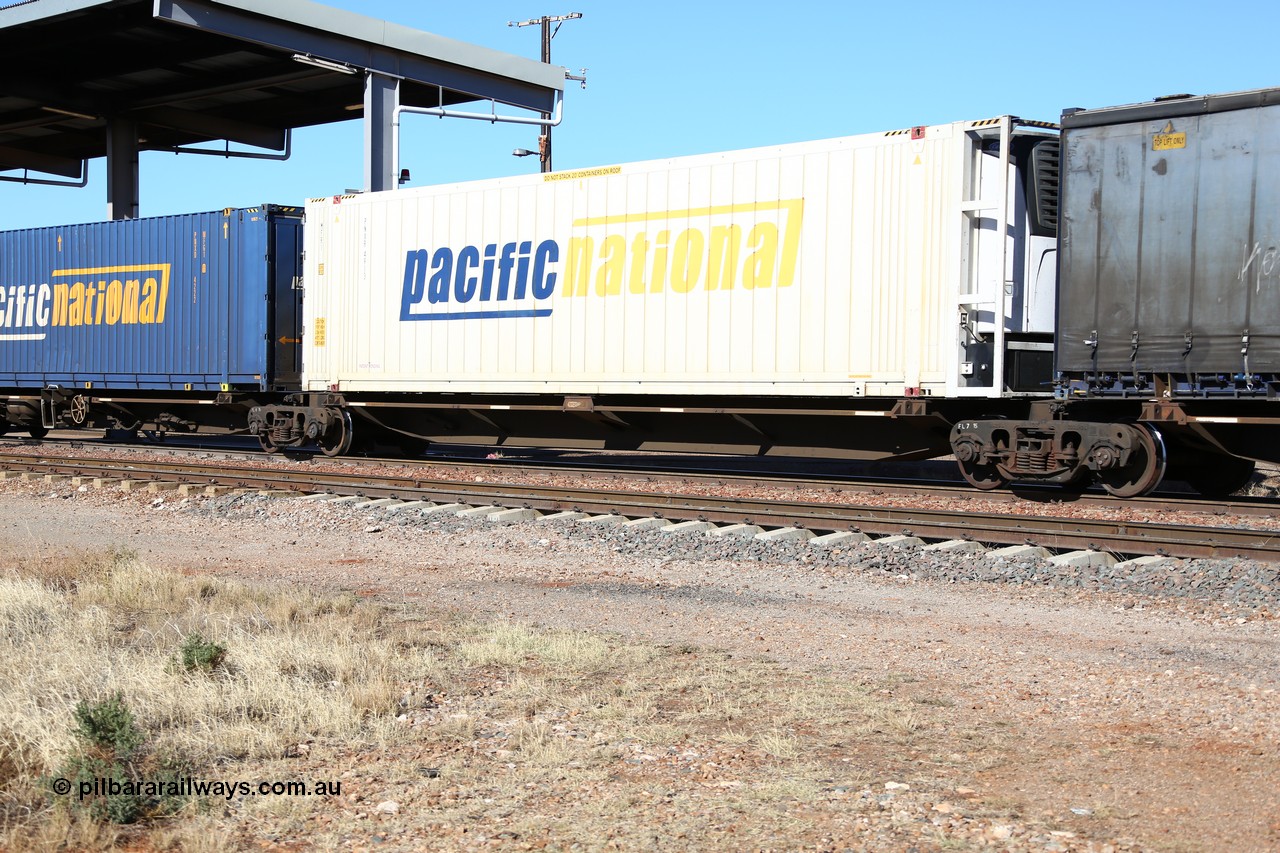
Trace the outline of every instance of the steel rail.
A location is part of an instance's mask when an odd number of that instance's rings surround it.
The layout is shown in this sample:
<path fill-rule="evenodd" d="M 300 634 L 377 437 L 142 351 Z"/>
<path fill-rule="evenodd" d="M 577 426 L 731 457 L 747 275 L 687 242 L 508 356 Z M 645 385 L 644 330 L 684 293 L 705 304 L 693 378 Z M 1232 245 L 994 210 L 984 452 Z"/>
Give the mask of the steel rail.
<path fill-rule="evenodd" d="M 978 499 L 991 503 L 1036 503 L 1050 506 L 1115 507 L 1156 512 L 1171 511 L 1223 516 L 1272 518 L 1280 513 L 1280 501 L 1264 497 L 1239 497 L 1211 500 L 1196 495 L 1158 494 L 1121 500 L 1102 493 L 1071 495 L 1054 486 L 1024 484 L 1001 490 L 980 493 L 968 485 L 927 478 L 909 480 L 887 476 L 853 475 L 836 477 L 812 476 L 790 472 L 746 472 L 735 468 L 695 467 L 659 470 L 638 465 L 617 465 L 594 460 L 576 460 L 570 462 L 504 461 L 475 458 L 438 458 L 416 459 L 361 457 L 346 457 L 345 464 L 378 464 L 403 467 L 474 468 L 534 474 L 567 474 L 590 472 L 595 478 L 662 483 L 719 483 L 741 488 L 772 488 L 781 487 L 838 493 L 856 492 L 871 495 L 900 495 L 962 501 Z M 192 449 L 157 446 L 149 449 L 171 454 L 189 452 L 242 460 L 274 458 L 256 451 Z M 71 443 L 91 451 L 95 446 Z M 124 446 L 120 449 L 139 450 L 137 446 Z M 0 449 L 0 459 L 11 454 Z"/>
<path fill-rule="evenodd" d="M 476 505 L 528 507 L 544 511 L 574 509 L 590 513 L 661 517 L 673 520 L 698 519 L 722 523 L 746 522 L 766 527 L 803 527 L 815 530 L 852 530 L 877 534 L 905 533 L 927 539 L 969 539 L 990 544 L 1035 544 L 1046 548 L 1110 550 L 1124 555 L 1165 554 L 1181 557 L 1242 557 L 1280 561 L 1280 532 L 1237 528 L 968 512 L 962 507 L 952 510 L 838 504 L 739 497 L 720 497 L 537 485 L 471 482 L 322 471 L 281 471 L 187 462 L 151 462 L 143 464 L 120 460 L 0 455 L 0 466 L 40 474 L 56 474 L 216 485 L 244 489 L 316 492 Z"/>

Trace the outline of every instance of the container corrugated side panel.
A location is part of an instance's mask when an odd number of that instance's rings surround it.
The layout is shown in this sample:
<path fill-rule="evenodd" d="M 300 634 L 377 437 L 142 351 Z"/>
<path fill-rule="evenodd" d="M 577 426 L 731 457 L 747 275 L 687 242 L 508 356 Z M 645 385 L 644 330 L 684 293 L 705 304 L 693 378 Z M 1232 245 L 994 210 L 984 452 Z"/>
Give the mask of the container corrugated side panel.
<path fill-rule="evenodd" d="M 1180 373 L 1231 373 L 1243 370 L 1242 341 L 1249 334 L 1249 370 L 1280 370 L 1280 180 L 1280 106 L 1259 106 L 1174 116 L 1175 103 L 1158 118 L 1126 121 L 1154 107 L 1102 111 L 1111 122 L 1064 128 L 1062 275 L 1060 287 L 1058 369 L 1068 371 L 1127 371 L 1133 369 Z M 1089 343 L 1095 333 L 1098 341 L 1096 363 Z"/>
<path fill-rule="evenodd" d="M 33 229 L 0 234 L 0 386 L 31 389 L 51 385 L 73 388 L 117 389 L 217 390 L 223 385 L 260 387 L 266 368 L 266 217 L 260 212 L 231 211 Z"/>
<path fill-rule="evenodd" d="M 942 392 L 955 351 L 955 302 L 959 273 L 961 131 L 950 125 L 931 128 L 926 140 L 880 134 L 567 173 L 311 201 L 307 209 L 305 384 L 311 390 L 396 391 L 831 395 L 900 395 L 910 385 Z"/>

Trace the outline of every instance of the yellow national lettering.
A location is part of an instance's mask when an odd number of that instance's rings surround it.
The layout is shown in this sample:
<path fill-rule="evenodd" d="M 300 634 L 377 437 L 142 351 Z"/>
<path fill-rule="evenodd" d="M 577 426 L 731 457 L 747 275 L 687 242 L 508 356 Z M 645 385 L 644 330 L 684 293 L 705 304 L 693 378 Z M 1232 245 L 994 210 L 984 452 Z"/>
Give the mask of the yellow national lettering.
<path fill-rule="evenodd" d="M 167 305 L 169 289 L 169 277 L 166 271 L 161 280 L 159 300 L 155 321 L 157 323 L 163 323 L 165 319 L 165 314 Z"/>
<path fill-rule="evenodd" d="M 729 290 L 734 288 L 742 237 L 742 227 L 736 224 L 713 226 L 711 230 L 708 257 L 708 273 L 707 286 L 708 290 L 719 289 Z"/>
<path fill-rule="evenodd" d="M 155 278 L 149 277 L 144 281 L 142 289 L 142 300 L 139 307 L 139 322 L 143 324 L 155 323 L 159 287 Z"/>
<path fill-rule="evenodd" d="M 610 297 L 624 294 L 691 293 L 696 290 L 724 291 L 792 286 L 796 281 L 803 217 L 803 198 L 776 201 L 585 218 L 573 221 L 577 234 L 570 238 L 563 294 L 570 297 Z"/>
<path fill-rule="evenodd" d="M 658 233 L 654 257 L 653 266 L 650 277 L 650 292 L 662 292 L 665 286 L 667 269 L 669 231 L 663 230 Z"/>
<path fill-rule="evenodd" d="M 105 303 L 105 320 L 108 325 L 116 325 L 120 319 L 123 303 L 123 285 L 119 279 L 113 279 L 108 286 L 104 298 L 100 303 Z"/>
<path fill-rule="evenodd" d="M 621 294 L 626 254 L 626 242 L 624 236 L 617 234 L 606 236 L 601 247 L 601 257 L 603 261 L 597 273 L 595 291 L 600 296 Z"/>
<path fill-rule="evenodd" d="M 170 264 L 132 265 L 96 268 L 53 270 L 50 278 L 66 280 L 52 282 L 52 309 L 50 320 L 51 326 L 158 324 L 165 321 L 170 284 Z M 153 274 L 142 278 L 99 277 L 132 272 L 144 272 Z"/>
<path fill-rule="evenodd" d="M 785 203 L 791 205 L 789 211 L 788 222 L 782 242 L 782 252 L 778 269 L 778 287 L 788 287 L 794 284 L 800 244 L 800 233 L 803 214 L 803 199 Z"/>
<path fill-rule="evenodd" d="M 747 239 L 747 246 L 755 250 L 746 261 L 744 272 L 744 288 L 767 288 L 773 286 L 774 270 L 777 258 L 778 240 L 778 229 L 773 223 L 763 222 L 753 227 Z"/>
<path fill-rule="evenodd" d="M 82 325 L 84 309 L 85 294 L 86 290 L 84 284 L 80 282 L 76 282 L 71 288 L 70 292 L 67 319 L 67 326 L 78 326 Z"/>
<path fill-rule="evenodd" d="M 53 286 L 54 304 L 51 321 L 53 326 L 63 326 L 68 325 L 69 307 L 69 290 L 66 284 L 58 284 Z"/>
<path fill-rule="evenodd" d="M 704 238 L 699 230 L 690 227 L 680 234 L 674 245 L 671 278 L 671 289 L 680 293 L 689 293 L 697 284 L 702 268 Z"/>
<path fill-rule="evenodd" d="M 106 306 L 106 301 L 107 281 L 99 281 L 98 285 L 96 302 L 94 304 L 95 311 L 93 323 L 99 325 L 103 323 L 104 310 Z"/>
<path fill-rule="evenodd" d="M 646 289 L 645 262 L 648 252 L 649 243 L 644 233 L 639 233 L 634 238 L 632 246 L 632 259 L 629 280 L 629 290 L 633 293 L 644 293 Z"/>
<path fill-rule="evenodd" d="M 138 306 L 141 281 L 137 279 L 128 279 L 125 283 L 121 309 L 121 322 L 125 324 L 136 324 L 138 320 Z"/>
<path fill-rule="evenodd" d="M 566 282 L 564 293 L 569 296 L 586 296 L 590 277 L 594 248 L 594 240 L 590 237 L 574 237 L 570 239 L 566 275 Z"/>

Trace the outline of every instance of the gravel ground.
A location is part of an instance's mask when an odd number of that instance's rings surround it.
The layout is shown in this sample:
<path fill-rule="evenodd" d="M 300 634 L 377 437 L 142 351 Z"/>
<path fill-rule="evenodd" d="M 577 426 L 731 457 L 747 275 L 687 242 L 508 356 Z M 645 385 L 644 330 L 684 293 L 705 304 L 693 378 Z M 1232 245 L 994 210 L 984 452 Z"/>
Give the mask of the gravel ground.
<path fill-rule="evenodd" d="M 993 726 L 1017 742 L 1021 760 L 994 767 L 958 767 L 950 784 L 990 803 L 1008 803 L 1025 823 L 963 836 L 967 843 L 1017 850 L 1280 850 L 1280 629 L 1280 579 L 1275 566 L 1238 560 L 1200 561 L 1118 577 L 1112 570 L 1056 569 L 1039 560 L 1008 562 L 869 547 L 823 550 L 809 546 L 532 522 L 509 526 L 253 496 L 184 499 L 8 481 L 0 483 L 0 541 L 10 552 L 39 553 L 45 549 L 131 547 L 157 563 L 233 576 L 353 590 L 407 607 L 421 606 L 559 627 L 597 629 L 663 642 L 705 645 L 874 685 L 894 696 L 942 695 L 955 726 Z M 888 849 L 874 823 L 932 807 L 900 793 L 897 808 L 869 814 L 868 835 L 851 843 L 852 849 Z M 1048 821 L 1057 834 L 1025 828 Z"/>

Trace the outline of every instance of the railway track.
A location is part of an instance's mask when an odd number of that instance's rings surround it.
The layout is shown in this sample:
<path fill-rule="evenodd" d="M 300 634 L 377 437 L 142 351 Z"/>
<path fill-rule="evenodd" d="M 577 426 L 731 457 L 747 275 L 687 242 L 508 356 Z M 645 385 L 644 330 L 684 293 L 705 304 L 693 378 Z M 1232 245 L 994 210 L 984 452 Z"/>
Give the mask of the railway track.
<path fill-rule="evenodd" d="M 959 479 L 938 475 L 833 474 L 829 471 L 803 473 L 781 466 L 775 471 L 745 470 L 725 464 L 707 465 L 704 457 L 681 458 L 677 464 L 670 456 L 592 455 L 577 453 L 570 457 L 540 459 L 521 456 L 501 459 L 462 455 L 434 455 L 428 458 L 372 457 L 347 457 L 339 462 L 305 451 L 284 457 L 299 461 L 318 460 L 330 465 L 380 465 L 411 469 L 489 471 L 495 476 L 568 475 L 587 472 L 595 479 L 623 483 L 648 482 L 656 485 L 721 485 L 741 489 L 786 487 L 811 491 L 828 491 L 834 495 L 909 496 L 941 501 L 981 501 L 989 505 L 1030 503 L 1097 508 L 1123 507 L 1143 512 L 1179 512 L 1228 517 L 1273 517 L 1280 513 L 1280 502 L 1273 498 L 1240 496 L 1212 501 L 1193 493 L 1168 490 L 1120 501 L 1099 489 L 1080 493 L 1066 493 L 1060 487 L 1029 484 L 997 491 L 979 492 Z M 114 444 L 78 437 L 59 440 L 51 437 L 42 440 L 20 439 L 0 436 L 0 456 L 7 452 L 22 454 L 44 445 L 69 447 L 77 451 L 116 450 L 137 453 L 151 450 L 168 455 L 247 462 L 282 458 L 263 453 L 254 441 L 251 447 L 228 447 L 225 440 L 212 445 L 198 443 L 191 446 L 168 444 Z M 954 470 L 952 463 L 935 463 L 935 468 L 948 472 Z M 744 464 L 741 460 L 717 458 L 717 462 Z"/>
<path fill-rule="evenodd" d="M 990 545 L 1033 544 L 1056 550 L 1105 550 L 1128 556 L 1163 554 L 1178 557 L 1241 557 L 1280 562 L 1280 532 L 1229 526 L 1139 522 L 1125 519 L 1060 517 L 978 511 L 963 505 L 942 509 L 767 498 L 722 496 L 566 486 L 382 475 L 358 471 L 275 469 L 210 462 L 57 457 L 26 453 L 0 452 L 0 469 L 37 476 L 64 476 L 222 487 L 274 492 L 317 493 L 476 506 L 524 507 L 546 512 L 570 510 L 635 518 L 654 516 L 674 521 L 699 520 L 722 524 L 747 523 L 767 528 L 798 527 L 816 531 L 855 531 L 875 535 L 903 534 L 934 540 L 967 539 Z M 811 492 L 815 484 L 805 481 L 795 486 Z"/>

